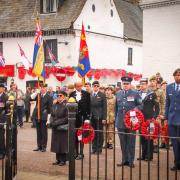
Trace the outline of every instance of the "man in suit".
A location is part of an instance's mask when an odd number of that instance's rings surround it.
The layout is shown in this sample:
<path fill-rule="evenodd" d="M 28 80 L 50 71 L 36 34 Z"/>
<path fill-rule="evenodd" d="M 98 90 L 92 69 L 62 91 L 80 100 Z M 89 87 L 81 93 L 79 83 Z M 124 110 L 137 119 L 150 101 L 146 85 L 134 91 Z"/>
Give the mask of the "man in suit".
<path fill-rule="evenodd" d="M 70 93 L 69 97 L 73 97 L 76 101 L 78 105 L 78 111 L 76 117 L 76 128 L 80 128 L 83 124 L 85 120 L 90 118 L 90 94 L 82 89 L 82 82 L 76 82 L 74 85 L 75 89 L 76 90 L 71 93 Z M 84 145 L 78 141 L 78 139 L 76 136 L 76 160 L 79 160 L 83 158 L 84 157 L 83 150 Z"/>
<path fill-rule="evenodd" d="M 132 78 L 126 76 L 121 78 L 122 82 L 122 86 L 123 90 L 122 90 L 117 93 L 116 100 L 116 120 L 115 124 L 118 130 L 118 134 L 119 136 L 122 153 L 122 163 L 116 165 L 119 166 L 126 165 L 133 168 L 134 166 L 135 146 L 136 135 L 123 134 L 126 133 L 136 133 L 126 128 L 124 122 L 124 117 L 127 112 L 136 108 L 140 108 L 140 106 L 142 103 L 141 97 L 137 91 L 131 89 L 131 84 Z"/>
<path fill-rule="evenodd" d="M 52 100 L 50 96 L 48 95 L 47 90 L 47 85 L 42 85 L 40 92 L 40 119 L 38 119 L 38 91 L 32 94 L 31 96 L 31 100 L 36 100 L 36 107 L 34 109 L 33 115 L 32 115 L 36 122 L 37 138 L 37 148 L 32 151 L 39 151 L 44 152 L 46 151 L 47 143 L 47 127 L 46 123 L 47 123 L 48 114 L 50 114 L 52 105 Z"/>
<path fill-rule="evenodd" d="M 159 105 L 157 98 L 156 93 L 150 90 L 148 90 L 148 79 L 146 78 L 142 78 L 140 81 L 140 90 L 139 92 L 141 96 L 142 100 L 142 112 L 144 116 L 145 121 L 147 120 L 154 119 L 154 120 L 158 117 L 159 113 L 160 110 Z M 142 160 L 151 161 L 153 158 L 153 140 L 149 139 L 148 140 L 143 136 L 141 137 L 142 153 L 142 157 L 138 158 L 138 160 Z"/>
<path fill-rule="evenodd" d="M 175 81 L 175 82 L 168 85 L 166 91 L 166 98 L 165 115 L 165 119 L 167 119 L 169 128 L 169 133 L 170 137 L 176 137 L 171 139 L 172 141 L 174 156 L 174 162 L 175 164 L 173 168 L 172 166 L 171 170 L 175 171 L 176 170 L 180 170 L 180 68 L 179 68 L 175 70 L 173 74 Z M 175 139 L 176 138 L 178 139 Z"/>
<path fill-rule="evenodd" d="M 7 95 L 4 92 L 5 89 L 4 84 L 0 84 L 0 123 L 4 123 L 5 121 L 5 115 L 7 110 L 6 107 L 6 103 L 8 99 Z M 5 155 L 5 132 L 4 125 L 0 124 L 0 159 L 3 159 Z"/>
<path fill-rule="evenodd" d="M 94 81 L 92 84 L 93 90 L 91 96 L 91 122 L 94 129 L 95 130 L 99 130 L 95 132 L 95 136 L 94 140 L 92 144 L 92 154 L 99 154 L 102 152 L 103 140 L 103 124 L 107 123 L 106 122 L 107 114 L 107 102 L 105 94 L 104 94 L 101 92 L 99 90 L 100 85 L 98 81 Z"/>

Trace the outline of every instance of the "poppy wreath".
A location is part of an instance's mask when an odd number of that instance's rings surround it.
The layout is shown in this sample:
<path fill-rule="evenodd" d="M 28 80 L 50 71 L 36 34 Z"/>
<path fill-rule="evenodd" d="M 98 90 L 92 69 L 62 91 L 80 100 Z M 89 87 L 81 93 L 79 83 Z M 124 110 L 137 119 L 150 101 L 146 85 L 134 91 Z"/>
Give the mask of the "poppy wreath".
<path fill-rule="evenodd" d="M 168 132 L 168 124 L 166 123 L 164 123 L 164 143 L 167 144 L 169 143 Z"/>
<path fill-rule="evenodd" d="M 93 127 L 88 123 L 84 123 L 77 131 L 77 136 L 79 141 L 80 141 L 84 144 L 88 144 L 94 140 L 95 134 Z"/>
<path fill-rule="evenodd" d="M 136 109 L 132 110 L 131 110 L 126 113 L 124 119 L 124 123 L 126 127 L 127 128 L 133 131 L 139 130 L 141 125 L 144 121 L 144 117 L 141 111 Z M 131 116 L 131 115 L 133 112 L 135 116 Z"/>
<path fill-rule="evenodd" d="M 161 130 L 158 122 L 153 119 L 149 120 L 148 120 L 142 123 L 141 132 L 143 136 L 147 139 L 149 139 L 154 140 L 158 138 L 158 134 L 162 133 L 161 132 Z"/>

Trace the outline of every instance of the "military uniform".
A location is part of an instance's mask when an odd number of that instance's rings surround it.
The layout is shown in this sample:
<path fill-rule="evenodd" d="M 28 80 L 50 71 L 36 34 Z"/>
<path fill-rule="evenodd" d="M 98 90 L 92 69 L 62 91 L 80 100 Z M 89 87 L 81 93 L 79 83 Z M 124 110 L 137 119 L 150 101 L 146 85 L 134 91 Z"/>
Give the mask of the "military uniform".
<path fill-rule="evenodd" d="M 117 93 L 116 100 L 116 117 L 115 124 L 118 130 L 118 134 L 119 136 L 122 153 L 122 163 L 123 165 L 127 165 L 134 166 L 133 164 L 135 155 L 135 146 L 136 136 L 134 135 L 124 134 L 127 133 L 134 133 L 135 135 L 135 132 L 128 129 L 126 127 L 124 123 L 124 117 L 126 113 L 130 110 L 132 110 L 135 108 L 140 108 L 142 103 L 141 97 L 140 96 L 138 92 L 130 89 L 128 91 L 122 90 Z M 123 79 L 122 77 L 122 81 L 126 80 L 130 82 L 133 80 L 128 78 Z M 121 165 L 122 164 L 117 164 L 117 166 Z"/>
<path fill-rule="evenodd" d="M 4 92 L 0 94 L 0 123 L 4 123 L 5 121 L 5 115 L 7 110 L 6 107 L 6 102 L 8 99 L 7 95 Z M 5 154 L 5 132 L 4 125 L 2 124 L 0 124 L 0 159 L 3 159 Z M 0 87 L 4 88 L 3 87 L 5 86 L 1 84 L 0 83 Z"/>
<path fill-rule="evenodd" d="M 114 133 L 112 132 L 107 132 L 110 131 L 114 131 L 115 117 L 115 108 L 116 100 L 115 96 L 112 95 L 111 97 L 107 97 L 107 121 L 106 126 L 107 134 L 106 132 L 107 136 L 107 143 L 108 145 L 112 145 L 114 141 Z"/>

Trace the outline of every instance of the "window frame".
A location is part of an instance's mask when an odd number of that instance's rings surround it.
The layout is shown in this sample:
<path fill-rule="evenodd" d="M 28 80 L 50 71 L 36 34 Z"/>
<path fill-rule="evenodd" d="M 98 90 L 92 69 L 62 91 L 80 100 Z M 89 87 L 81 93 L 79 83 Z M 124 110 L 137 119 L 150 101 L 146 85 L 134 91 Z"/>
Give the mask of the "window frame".
<path fill-rule="evenodd" d="M 50 14 L 57 13 L 58 7 L 58 0 L 40 0 L 40 10 L 41 14 Z M 52 2 L 55 3 L 53 8 L 52 6 Z M 49 6 L 48 4 L 48 8 L 46 4 L 48 1 Z"/>
<path fill-rule="evenodd" d="M 4 54 L 3 53 L 3 42 L 0 42 L 0 53 Z"/>
<path fill-rule="evenodd" d="M 128 47 L 128 61 L 127 65 L 133 65 L 133 48 L 132 47 Z"/>

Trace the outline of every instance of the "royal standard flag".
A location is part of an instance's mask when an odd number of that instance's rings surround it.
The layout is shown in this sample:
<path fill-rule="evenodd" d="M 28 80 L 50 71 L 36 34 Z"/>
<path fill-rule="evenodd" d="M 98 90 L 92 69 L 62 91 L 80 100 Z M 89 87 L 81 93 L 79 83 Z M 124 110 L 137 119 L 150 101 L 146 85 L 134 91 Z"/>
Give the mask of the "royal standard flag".
<path fill-rule="evenodd" d="M 82 23 L 82 28 L 80 40 L 80 50 L 79 59 L 78 68 L 77 68 L 79 76 L 82 78 L 84 78 L 87 73 L 88 73 L 91 68 L 89 58 L 88 47 L 86 42 L 86 38 L 84 29 L 84 25 Z"/>
<path fill-rule="evenodd" d="M 44 47 L 43 43 L 41 27 L 40 26 L 40 22 L 38 18 L 37 20 L 36 29 L 36 33 L 34 49 L 33 60 L 33 68 L 32 72 L 35 74 L 36 74 L 37 77 L 42 78 L 45 80 L 45 68 L 44 63 L 45 59 L 44 54 Z"/>

